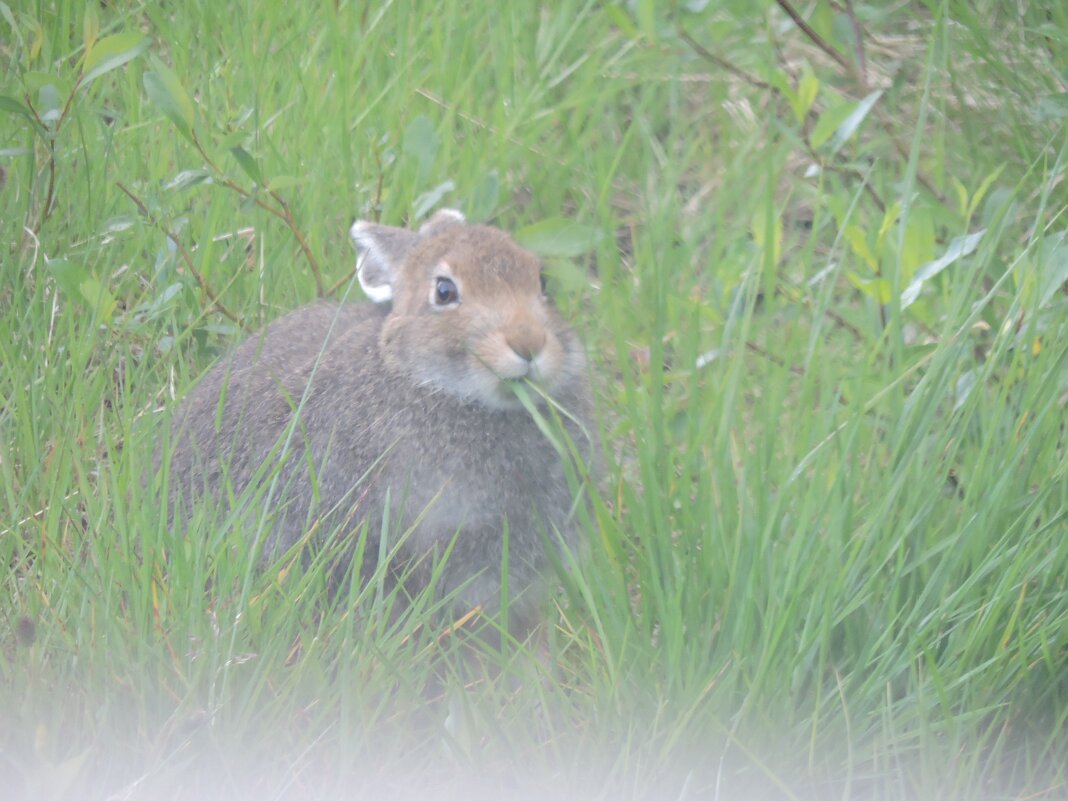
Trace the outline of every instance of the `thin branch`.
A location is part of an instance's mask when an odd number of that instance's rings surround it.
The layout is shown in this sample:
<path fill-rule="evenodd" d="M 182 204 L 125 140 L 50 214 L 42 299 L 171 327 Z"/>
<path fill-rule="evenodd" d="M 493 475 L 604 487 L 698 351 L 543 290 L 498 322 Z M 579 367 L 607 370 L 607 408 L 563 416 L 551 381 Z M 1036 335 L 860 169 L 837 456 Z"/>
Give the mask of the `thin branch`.
<path fill-rule="evenodd" d="M 281 206 L 282 214 L 278 215 L 286 224 L 297 241 L 311 269 L 316 285 L 318 297 L 322 297 L 324 293 L 323 279 L 319 265 L 309 246 L 303 233 L 298 226 L 288 204 L 276 191 L 268 189 L 269 195 Z"/>
<path fill-rule="evenodd" d="M 327 290 L 326 295 L 327 297 L 331 296 L 339 289 L 346 284 L 351 281 L 356 274 L 358 268 L 354 267 L 347 274 L 336 282 Z"/>
<path fill-rule="evenodd" d="M 815 31 L 793 7 L 788 0 L 776 0 L 777 3 L 812 42 L 842 67 L 855 76 L 856 72 L 855 67 L 835 48 L 826 41 L 819 33 Z"/>
<path fill-rule="evenodd" d="M 446 101 L 424 88 L 415 88 L 415 93 L 429 100 L 442 108 L 453 112 L 460 118 L 478 127 L 495 134 L 501 133 L 498 129 L 488 123 L 453 106 L 449 105 Z M 523 148 L 536 155 L 553 161 L 562 166 L 569 167 L 573 165 L 560 158 L 546 151 L 523 142 L 510 135 L 505 134 L 506 141 Z"/>
<path fill-rule="evenodd" d="M 867 84 L 863 72 L 859 71 L 857 65 L 850 63 L 839 51 L 824 40 L 801 16 L 788 0 L 776 0 L 777 4 L 782 8 L 813 43 L 847 71 L 862 90 L 866 91 Z M 907 159 L 910 149 L 894 134 L 894 121 L 876 104 L 874 111 L 898 153 Z M 863 32 L 855 16 L 851 13 L 852 5 L 851 0 L 847 0 L 847 11 L 854 27 L 860 69 L 864 70 L 863 51 Z M 947 202 L 946 198 L 924 174 L 918 171 L 915 179 L 944 206 Z"/>
<path fill-rule="evenodd" d="M 700 56 L 754 86 L 761 89 L 778 91 L 773 86 L 746 72 L 729 61 L 711 52 L 680 27 L 678 31 L 680 38 L 684 41 Z"/>
<path fill-rule="evenodd" d="M 256 205 L 284 222 L 294 236 L 311 269 L 319 298 L 325 294 L 321 271 L 317 260 L 311 250 L 288 205 L 277 192 L 267 189 L 269 196 L 277 202 L 279 207 L 273 206 L 265 201 L 257 194 L 247 189 L 226 176 L 224 172 L 209 155 L 194 131 L 191 136 L 196 149 L 214 174 L 213 178 L 219 183 L 244 198 L 250 200 Z"/>
<path fill-rule="evenodd" d="M 201 290 L 210 301 L 213 307 L 240 327 L 244 329 L 244 324 L 241 319 L 225 306 L 218 298 L 194 263 L 190 254 L 178 238 L 176 234 L 169 230 L 157 216 L 151 213 L 143 201 L 124 185 L 120 182 L 116 182 L 117 187 L 132 200 L 143 215 L 169 239 L 173 242 L 180 257 L 187 268 L 196 280 Z"/>
<path fill-rule="evenodd" d="M 866 61 L 863 40 L 863 33 L 854 11 L 853 0 L 846 0 L 846 13 L 850 21 L 854 37 L 859 78 L 862 86 L 867 87 L 867 80 Z"/>
<path fill-rule="evenodd" d="M 46 139 L 48 158 L 49 179 L 44 203 L 41 209 L 40 218 L 30 228 L 38 235 L 41 231 L 45 223 L 51 215 L 51 208 L 53 203 L 57 168 L 55 150 L 60 125 L 69 103 L 69 98 L 68 103 L 60 117 L 51 130 L 51 137 Z M 23 98 L 27 107 L 42 130 L 47 134 L 49 130 L 35 107 L 29 94 L 25 94 Z M 27 219 L 29 215 L 28 208 Z"/>
<path fill-rule="evenodd" d="M 763 348 L 750 341 L 746 340 L 744 343 L 747 348 L 775 364 L 780 367 L 788 369 L 794 374 L 802 377 L 805 373 L 804 369 L 795 365 L 788 365 L 779 357 L 772 354 Z"/>

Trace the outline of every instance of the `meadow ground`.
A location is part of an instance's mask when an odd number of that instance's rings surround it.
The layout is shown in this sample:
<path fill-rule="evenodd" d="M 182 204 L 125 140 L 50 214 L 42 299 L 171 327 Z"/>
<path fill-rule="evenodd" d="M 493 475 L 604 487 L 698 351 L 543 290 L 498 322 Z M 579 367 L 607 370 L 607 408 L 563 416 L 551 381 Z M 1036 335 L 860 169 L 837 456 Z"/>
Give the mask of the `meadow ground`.
<path fill-rule="evenodd" d="M 0 560 L 0 796 L 17 799 L 104 798 L 1046 799 L 1068 797 L 1068 182 L 1068 10 L 1061 2 L 718 2 L 316 3 L 0 1 Z M 561 570 L 542 643 L 486 650 L 494 678 L 428 695 L 445 654 L 425 609 L 388 616 L 379 587 L 354 585 L 330 598 L 321 564 L 287 560 L 259 569 L 242 518 L 205 507 L 180 531 L 170 531 L 150 463 L 172 401 L 245 332 L 320 294 L 357 297 L 347 228 L 355 217 L 415 223 L 443 204 L 508 229 L 546 260 L 551 293 L 589 345 L 607 466 L 596 503 L 581 522 L 589 547 Z"/>

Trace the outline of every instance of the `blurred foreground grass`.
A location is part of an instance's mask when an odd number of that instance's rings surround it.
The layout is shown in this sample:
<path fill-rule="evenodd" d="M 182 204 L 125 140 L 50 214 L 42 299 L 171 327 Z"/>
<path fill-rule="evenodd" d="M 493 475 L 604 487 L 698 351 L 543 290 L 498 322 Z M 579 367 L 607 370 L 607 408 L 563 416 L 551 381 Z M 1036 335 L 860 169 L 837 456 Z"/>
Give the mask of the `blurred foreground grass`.
<path fill-rule="evenodd" d="M 254 798 L 426 797 L 1012 799 L 1068 797 L 1068 318 L 1064 120 L 1068 117 L 1068 12 L 1060 4 L 816 2 L 465 4 L 65 2 L 1 2 L 0 168 L 0 553 L 6 566 L 0 610 L 0 782 L 11 798 Z M 354 216 L 413 223 L 444 204 L 506 228 L 547 259 L 552 295 L 585 336 L 596 376 L 608 475 L 588 527 L 590 550 L 564 574 L 543 645 L 487 655 L 504 675 L 438 700 L 424 694 L 442 650 L 422 614 L 391 622 L 363 587 L 327 600 L 321 566 L 254 569 L 240 521 L 204 508 L 187 533 L 168 531 L 157 495 L 142 488 L 168 402 L 243 334 L 321 292 L 356 295 L 346 229 Z"/>

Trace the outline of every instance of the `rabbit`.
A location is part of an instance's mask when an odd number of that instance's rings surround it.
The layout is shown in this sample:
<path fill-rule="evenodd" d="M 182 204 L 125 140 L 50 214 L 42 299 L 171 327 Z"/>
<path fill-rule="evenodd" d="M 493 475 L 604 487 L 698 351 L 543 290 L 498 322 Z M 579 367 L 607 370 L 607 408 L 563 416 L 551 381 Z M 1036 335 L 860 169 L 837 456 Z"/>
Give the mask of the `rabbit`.
<path fill-rule="evenodd" d="M 528 379 L 567 413 L 560 416 L 584 461 L 594 463 L 596 443 L 591 422 L 592 402 L 584 348 L 546 297 L 539 260 L 496 227 L 468 224 L 460 212 L 443 208 L 416 231 L 363 221 L 352 224 L 359 282 L 370 303 L 317 302 L 280 317 L 215 365 L 180 403 L 173 415 L 170 464 L 171 500 L 186 508 L 205 492 L 222 500 L 258 481 L 268 482 L 277 467 L 277 483 L 270 502 L 274 520 L 263 551 L 267 559 L 285 552 L 315 527 L 311 539 L 352 535 L 366 522 L 365 561 L 375 561 L 385 517 L 393 541 L 402 538 L 389 569 L 410 595 L 428 586 L 434 560 L 449 551 L 435 588 L 453 597 L 452 615 L 478 608 L 495 615 L 501 602 L 503 544 L 507 525 L 509 620 L 519 633 L 537 624 L 550 560 L 545 546 L 577 548 L 576 505 L 560 453 L 508 385 Z"/>

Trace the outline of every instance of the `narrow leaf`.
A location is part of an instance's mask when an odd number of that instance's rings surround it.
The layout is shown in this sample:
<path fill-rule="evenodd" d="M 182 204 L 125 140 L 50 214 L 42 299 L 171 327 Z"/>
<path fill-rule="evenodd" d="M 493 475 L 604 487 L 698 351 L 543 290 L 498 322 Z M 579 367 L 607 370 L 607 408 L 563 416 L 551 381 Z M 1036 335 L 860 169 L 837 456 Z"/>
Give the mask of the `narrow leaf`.
<path fill-rule="evenodd" d="M 643 35 L 648 41 L 656 41 L 656 32 L 655 13 L 656 7 L 655 0 L 637 0 L 636 7 L 636 12 L 639 26 Z"/>
<path fill-rule="evenodd" d="M 195 117 L 195 107 L 190 97 L 181 84 L 174 72 L 161 63 L 155 62 L 155 72 L 146 72 L 143 77 L 143 84 L 149 97 L 187 138 L 191 138 Z"/>
<path fill-rule="evenodd" d="M 20 76 L 26 93 L 31 95 L 37 92 L 43 87 L 47 85 L 52 85 L 61 96 L 69 96 L 70 86 L 69 81 L 61 77 L 51 73 L 39 71 L 26 71 Z"/>
<path fill-rule="evenodd" d="M 38 113 L 41 120 L 46 123 L 56 123 L 61 119 L 63 101 L 55 84 L 46 84 L 40 88 L 38 93 L 37 106 Z"/>
<path fill-rule="evenodd" d="M 945 252 L 941 257 L 922 266 L 916 273 L 915 277 L 902 293 L 900 303 L 902 309 L 907 308 L 917 299 L 925 283 L 951 265 L 974 251 L 985 233 L 985 229 L 972 234 L 954 238 Z"/>
<path fill-rule="evenodd" d="M 1055 296 L 1068 286 L 1068 232 L 1061 231 L 1047 237 L 1043 240 L 1040 252 L 1042 256 L 1041 262 L 1042 270 L 1040 277 L 1038 308 L 1042 309 L 1049 305 Z"/>
<path fill-rule="evenodd" d="M 208 170 L 201 168 L 180 171 L 171 181 L 164 185 L 164 189 L 169 190 L 182 190 L 201 183 L 209 183 L 213 180 L 211 174 Z"/>
<path fill-rule="evenodd" d="M 413 212 L 413 218 L 416 220 L 422 219 L 427 213 L 438 205 L 444 196 L 455 188 L 454 181 L 448 180 L 415 198 Z"/>
<path fill-rule="evenodd" d="M 604 12 L 611 22 L 626 38 L 634 40 L 638 38 L 639 32 L 626 9 L 618 4 L 611 4 L 604 7 Z"/>
<path fill-rule="evenodd" d="M 36 125 L 36 120 L 29 108 L 15 98 L 4 95 L 0 95 L 0 109 L 9 113 L 16 114 L 24 117 Z"/>
<path fill-rule="evenodd" d="M 574 257 L 589 251 L 595 246 L 601 237 L 600 230 L 563 218 L 549 218 L 521 229 L 515 233 L 515 239 L 522 246 L 542 256 L 557 257 Z"/>
<path fill-rule="evenodd" d="M 991 173 L 982 181 L 979 187 L 975 192 L 967 208 L 965 219 L 970 218 L 978 208 L 992 185 L 1000 175 L 1005 166 L 1004 161 Z"/>
<path fill-rule="evenodd" d="M 84 87 L 98 77 L 127 63 L 139 55 L 148 47 L 149 39 L 139 32 L 127 32 L 106 37 L 95 42 L 86 54 L 80 85 Z"/>
<path fill-rule="evenodd" d="M 61 258 L 47 261 L 47 267 L 63 293 L 75 302 L 86 306 L 97 313 L 104 322 L 109 322 L 117 304 L 114 297 L 101 282 L 77 265 Z"/>
<path fill-rule="evenodd" d="M 88 56 L 97 40 L 99 33 L 99 17 L 97 9 L 99 3 L 95 0 L 89 0 L 85 6 L 85 13 L 83 19 L 83 43 L 85 52 Z"/>
<path fill-rule="evenodd" d="M 263 185 L 262 175 L 258 164 L 254 157 L 241 146 L 236 146 L 229 149 L 241 168 L 250 179 L 258 185 Z"/>
<path fill-rule="evenodd" d="M 827 142 L 830 138 L 844 123 L 854 110 L 854 106 L 844 103 L 828 109 L 821 114 L 813 128 L 810 138 L 810 143 L 813 148 L 817 149 Z"/>
<path fill-rule="evenodd" d="M 435 161 L 440 144 L 440 139 L 431 122 L 428 118 L 422 115 L 418 115 L 413 119 L 404 132 L 403 141 L 403 149 L 406 154 L 416 159 L 419 165 L 421 174 L 427 172 Z"/>
<path fill-rule="evenodd" d="M 801 78 L 798 83 L 796 94 L 791 102 L 798 124 L 803 124 L 819 92 L 820 83 L 818 79 L 813 73 L 810 66 L 805 62 Z"/>
<path fill-rule="evenodd" d="M 500 185 L 499 174 L 495 168 L 486 173 L 481 182 L 468 197 L 464 205 L 464 209 L 469 220 L 477 222 L 485 221 L 491 217 L 497 206 L 499 199 Z"/>
<path fill-rule="evenodd" d="M 878 90 L 869 94 L 857 104 L 853 111 L 845 120 L 835 133 L 831 143 L 831 152 L 836 152 L 852 137 L 880 98 L 883 90 Z"/>

